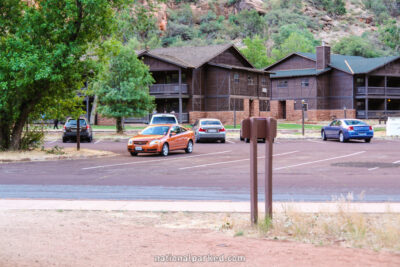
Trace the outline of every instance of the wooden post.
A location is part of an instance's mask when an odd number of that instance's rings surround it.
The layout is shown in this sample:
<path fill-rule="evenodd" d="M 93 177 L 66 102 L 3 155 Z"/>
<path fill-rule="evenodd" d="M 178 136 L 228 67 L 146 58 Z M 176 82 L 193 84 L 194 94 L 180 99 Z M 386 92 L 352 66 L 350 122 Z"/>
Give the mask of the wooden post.
<path fill-rule="evenodd" d="M 78 117 L 77 122 L 77 151 L 81 150 L 80 149 L 80 117 Z"/>
<path fill-rule="evenodd" d="M 251 224 L 257 224 L 258 218 L 258 203 L 257 180 L 257 142 L 258 140 L 257 135 L 258 131 L 257 126 L 257 122 L 255 118 L 251 118 L 250 121 L 251 136 L 250 139 L 251 142 L 250 147 L 250 185 L 251 219 Z"/>
<path fill-rule="evenodd" d="M 387 76 L 384 76 L 384 115 L 387 115 L 387 91 L 386 93 L 387 89 Z"/>
<path fill-rule="evenodd" d="M 267 134 L 265 146 L 266 150 L 265 151 L 265 219 L 272 219 L 272 173 L 273 145 L 274 135 L 275 137 L 274 131 L 276 131 L 276 120 L 269 118 L 267 118 L 266 129 L 267 127 Z"/>
<path fill-rule="evenodd" d="M 182 124 L 182 87 L 181 72 L 181 68 L 179 68 L 179 123 Z"/>
<path fill-rule="evenodd" d="M 368 75 L 366 75 L 365 78 L 365 119 L 368 119 L 368 109 L 369 111 L 368 102 Z"/>

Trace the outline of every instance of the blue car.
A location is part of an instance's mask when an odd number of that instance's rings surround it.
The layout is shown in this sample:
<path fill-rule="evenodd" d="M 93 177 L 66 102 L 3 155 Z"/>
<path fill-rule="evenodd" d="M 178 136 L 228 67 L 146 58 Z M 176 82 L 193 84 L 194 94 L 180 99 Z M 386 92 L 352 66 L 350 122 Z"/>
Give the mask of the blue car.
<path fill-rule="evenodd" d="M 321 136 L 324 141 L 328 139 L 339 139 L 340 142 L 345 142 L 351 139 L 361 139 L 365 140 L 365 142 L 369 143 L 373 137 L 374 133 L 373 128 L 364 122 L 360 120 L 354 119 L 338 119 L 331 122 L 329 126 L 324 126 L 321 130 Z"/>

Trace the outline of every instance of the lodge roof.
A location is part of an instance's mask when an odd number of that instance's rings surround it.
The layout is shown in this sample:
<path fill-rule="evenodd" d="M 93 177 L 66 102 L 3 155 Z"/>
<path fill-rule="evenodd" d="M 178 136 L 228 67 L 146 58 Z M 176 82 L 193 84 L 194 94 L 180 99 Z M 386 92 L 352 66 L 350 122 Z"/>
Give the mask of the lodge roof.
<path fill-rule="evenodd" d="M 318 75 L 327 71 L 333 68 L 352 74 L 365 74 L 373 71 L 391 62 L 400 58 L 400 56 L 394 56 L 371 58 L 366 58 L 359 56 L 351 56 L 345 55 L 331 54 L 329 68 L 322 71 L 314 69 L 288 70 L 282 71 L 274 70 L 275 74 L 270 76 L 273 78 L 303 76 Z M 296 55 L 316 61 L 316 53 L 292 53 L 283 59 L 265 68 L 267 70 L 293 56 Z"/>
<path fill-rule="evenodd" d="M 331 54 L 331 62 L 330 66 L 337 69 L 345 71 L 352 74 L 363 74 L 368 73 L 389 63 L 399 58 L 399 56 L 394 56 L 371 58 L 367 58 L 359 56 L 349 56 L 345 55 Z M 316 61 L 316 54 L 312 53 L 296 53 L 300 55 Z"/>
<path fill-rule="evenodd" d="M 250 66 L 254 67 L 241 53 L 233 44 L 219 44 L 221 45 L 198 46 L 174 47 L 162 48 L 158 48 L 150 50 L 144 50 L 136 51 L 138 56 L 147 55 L 163 60 L 167 62 L 172 63 L 185 68 L 197 68 L 203 65 L 230 48 L 232 48 L 236 50 Z"/>

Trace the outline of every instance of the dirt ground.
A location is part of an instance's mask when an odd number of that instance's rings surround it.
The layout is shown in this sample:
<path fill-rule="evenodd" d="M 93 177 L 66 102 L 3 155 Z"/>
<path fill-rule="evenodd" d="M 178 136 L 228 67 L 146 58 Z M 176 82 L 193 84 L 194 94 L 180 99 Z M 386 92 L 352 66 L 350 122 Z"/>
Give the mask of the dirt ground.
<path fill-rule="evenodd" d="M 400 255 L 383 251 L 377 252 L 371 250 L 348 248 L 337 245 L 321 246 L 289 241 L 273 240 L 260 237 L 251 237 L 233 234 L 226 219 L 226 214 L 194 213 L 107 212 L 85 211 L 0 211 L 0 266 L 192 266 L 193 263 L 164 262 L 171 260 L 197 260 L 197 264 L 205 266 L 353 266 L 400 266 Z M 215 262 L 231 256 L 236 260 L 246 260 L 243 262 Z"/>
<path fill-rule="evenodd" d="M 78 152 L 75 147 L 70 147 L 66 148 L 58 146 L 53 146 L 52 148 L 48 148 L 43 150 L 39 149 L 28 151 L 14 151 L 0 152 L 0 163 L 5 162 L 15 162 L 38 161 L 63 160 L 70 159 L 83 159 L 88 158 L 103 157 L 114 156 L 115 154 L 109 151 L 96 150 L 90 149 L 82 148 Z"/>

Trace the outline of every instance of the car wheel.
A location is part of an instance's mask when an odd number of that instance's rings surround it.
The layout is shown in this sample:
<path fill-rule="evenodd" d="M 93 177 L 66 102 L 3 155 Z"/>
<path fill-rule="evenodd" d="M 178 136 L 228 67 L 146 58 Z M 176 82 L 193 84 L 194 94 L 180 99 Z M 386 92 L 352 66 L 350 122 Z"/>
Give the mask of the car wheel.
<path fill-rule="evenodd" d="M 343 132 L 340 132 L 339 135 L 339 141 L 342 142 L 342 143 L 347 141 L 344 136 Z"/>
<path fill-rule="evenodd" d="M 371 142 L 371 138 L 369 138 L 365 139 L 366 144 L 367 143 L 370 143 Z"/>
<path fill-rule="evenodd" d="M 63 143 L 66 143 L 67 141 L 67 139 L 63 137 L 62 140 Z"/>
<path fill-rule="evenodd" d="M 322 130 L 321 134 L 322 140 L 325 141 L 327 140 L 327 138 L 324 130 L 323 132 Z"/>
<path fill-rule="evenodd" d="M 91 143 L 93 138 L 92 137 L 91 135 L 88 139 L 88 142 Z"/>
<path fill-rule="evenodd" d="M 193 149 L 193 143 L 190 139 L 185 150 L 186 153 L 192 153 Z"/>
<path fill-rule="evenodd" d="M 250 143 L 250 139 L 248 138 L 244 138 L 244 140 L 246 143 Z"/>
<path fill-rule="evenodd" d="M 201 139 L 200 141 L 200 138 L 196 137 L 195 140 L 196 143 L 200 143 Z"/>
<path fill-rule="evenodd" d="M 226 140 L 225 139 L 221 139 L 221 143 L 225 143 Z"/>
<path fill-rule="evenodd" d="M 242 137 L 240 137 L 240 141 L 243 141 L 245 139 Z"/>
<path fill-rule="evenodd" d="M 139 154 L 136 152 L 130 152 L 131 156 L 137 156 Z"/>
<path fill-rule="evenodd" d="M 164 143 L 162 148 L 161 155 L 164 156 L 168 156 L 169 152 L 169 147 L 167 143 Z"/>

